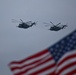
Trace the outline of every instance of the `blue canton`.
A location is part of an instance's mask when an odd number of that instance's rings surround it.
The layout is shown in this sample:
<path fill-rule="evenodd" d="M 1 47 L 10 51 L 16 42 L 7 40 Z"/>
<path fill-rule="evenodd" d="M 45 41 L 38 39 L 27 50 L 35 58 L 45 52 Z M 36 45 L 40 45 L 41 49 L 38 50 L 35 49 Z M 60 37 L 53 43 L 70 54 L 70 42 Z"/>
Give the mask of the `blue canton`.
<path fill-rule="evenodd" d="M 55 44 L 53 46 L 49 47 L 49 49 L 52 55 L 56 62 L 63 56 L 66 52 L 71 51 L 76 49 L 76 30 L 74 31 L 65 37 Z"/>

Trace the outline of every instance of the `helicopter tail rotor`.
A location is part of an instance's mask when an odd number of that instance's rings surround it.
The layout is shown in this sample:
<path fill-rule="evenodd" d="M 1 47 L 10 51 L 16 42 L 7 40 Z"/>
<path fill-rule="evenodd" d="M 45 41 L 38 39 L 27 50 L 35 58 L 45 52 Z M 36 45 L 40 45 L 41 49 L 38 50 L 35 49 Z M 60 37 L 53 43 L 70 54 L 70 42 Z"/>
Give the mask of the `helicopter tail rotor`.
<path fill-rule="evenodd" d="M 62 23 L 58 23 L 56 26 L 60 25 Z"/>
<path fill-rule="evenodd" d="M 66 25 L 62 25 L 62 29 L 65 29 L 68 25 L 68 23 L 64 24 Z"/>
<path fill-rule="evenodd" d="M 33 23 L 35 24 L 34 25 L 36 26 L 38 21 L 37 21 Z"/>

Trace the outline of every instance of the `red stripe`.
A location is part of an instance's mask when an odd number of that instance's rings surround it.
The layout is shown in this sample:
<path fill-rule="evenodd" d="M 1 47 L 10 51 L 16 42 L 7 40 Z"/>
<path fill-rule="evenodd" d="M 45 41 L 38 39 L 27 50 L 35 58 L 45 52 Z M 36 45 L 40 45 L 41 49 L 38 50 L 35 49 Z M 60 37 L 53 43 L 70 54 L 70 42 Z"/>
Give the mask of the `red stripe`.
<path fill-rule="evenodd" d="M 50 51 L 46 50 L 48 49 L 44 50 L 33 55 L 28 57 L 29 58 L 24 59 L 20 61 L 14 61 L 9 64 L 9 65 L 16 64 L 21 64 L 26 61 L 34 58 L 42 56 L 42 55 L 47 53 L 48 52 Z"/>
<path fill-rule="evenodd" d="M 41 66 L 41 65 L 46 63 L 50 61 L 51 60 L 53 59 L 51 58 L 48 59 L 42 62 L 36 63 L 38 64 L 33 67 L 28 68 L 23 71 L 20 72 L 15 75 L 22 74 L 26 73 L 32 69 L 37 68 L 35 67 Z M 33 74 L 32 73 L 32 75 L 33 75 Z"/>
<path fill-rule="evenodd" d="M 68 69 L 73 66 L 76 65 L 76 62 L 72 62 L 72 63 L 65 66 L 61 69 L 60 69 L 58 73 L 57 72 L 58 75 L 65 70 Z"/>
<path fill-rule="evenodd" d="M 51 72 L 53 73 L 49 73 L 46 75 L 56 75 L 55 72 Z"/>
<path fill-rule="evenodd" d="M 72 75 L 76 74 L 76 69 L 66 74 L 67 75 Z"/>

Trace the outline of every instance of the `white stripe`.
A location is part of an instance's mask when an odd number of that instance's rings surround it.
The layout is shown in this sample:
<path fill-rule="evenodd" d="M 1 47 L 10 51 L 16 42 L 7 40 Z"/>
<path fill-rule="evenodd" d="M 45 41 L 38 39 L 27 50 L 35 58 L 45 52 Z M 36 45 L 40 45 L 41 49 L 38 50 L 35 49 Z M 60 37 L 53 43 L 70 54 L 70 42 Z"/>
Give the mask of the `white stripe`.
<path fill-rule="evenodd" d="M 56 67 L 52 67 L 54 68 L 50 68 L 50 69 L 43 72 L 37 75 L 46 75 L 50 73 L 53 73 L 54 72 Z"/>
<path fill-rule="evenodd" d="M 76 65 L 73 66 L 65 70 L 61 73 L 59 74 L 61 75 L 65 75 L 70 72 L 74 70 L 76 70 Z"/>
<path fill-rule="evenodd" d="M 60 69 L 61 69 L 66 66 L 74 62 L 76 62 L 76 57 L 69 59 L 65 61 L 61 64 L 59 65 L 61 66 L 57 66 L 56 74 Z"/>
<path fill-rule="evenodd" d="M 41 69 L 43 69 L 47 67 L 48 66 L 55 64 L 55 62 L 52 58 L 52 60 L 39 66 L 29 71 L 28 73 L 30 73 L 30 74 L 35 72 Z"/>
<path fill-rule="evenodd" d="M 66 52 L 63 56 L 57 63 L 58 64 L 67 57 L 71 55 L 72 55 L 76 54 L 76 50 L 72 50 L 74 51 L 71 51 L 67 53 Z"/>
<path fill-rule="evenodd" d="M 26 69 L 31 68 L 44 61 L 50 58 L 51 58 L 50 55 L 48 57 L 41 61 L 37 63 L 30 65 L 28 65 L 28 66 L 21 69 L 18 69 L 14 70 L 14 73 L 17 73 L 21 71 L 28 70 Z"/>
<path fill-rule="evenodd" d="M 20 67 L 26 64 L 29 64 L 35 61 L 43 58 L 49 55 L 51 56 L 49 52 L 47 53 L 42 55 L 42 56 L 31 59 L 27 60 L 20 64 L 11 64 L 10 66 L 11 68 L 16 66 Z"/>

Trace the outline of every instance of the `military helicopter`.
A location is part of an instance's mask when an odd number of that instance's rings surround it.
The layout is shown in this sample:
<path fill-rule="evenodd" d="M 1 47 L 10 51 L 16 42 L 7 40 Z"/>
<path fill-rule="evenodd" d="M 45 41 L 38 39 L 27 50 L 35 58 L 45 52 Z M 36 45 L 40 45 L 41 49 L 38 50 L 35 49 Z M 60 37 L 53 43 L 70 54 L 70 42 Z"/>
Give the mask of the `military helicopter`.
<path fill-rule="evenodd" d="M 51 21 L 50 22 L 53 26 L 50 27 L 50 29 L 47 29 L 52 31 L 59 31 L 59 30 L 63 29 L 68 26 L 67 25 L 60 25 L 61 23 L 56 24 L 55 26 Z M 50 24 L 46 23 L 45 24 L 50 25 Z M 60 25 L 60 26 L 59 25 Z"/>
<path fill-rule="evenodd" d="M 23 22 L 21 18 L 20 21 L 19 21 L 12 19 L 13 22 L 19 22 L 19 25 L 17 27 L 26 29 L 33 26 L 34 25 L 36 25 L 36 22 L 29 21 L 27 22 Z"/>

